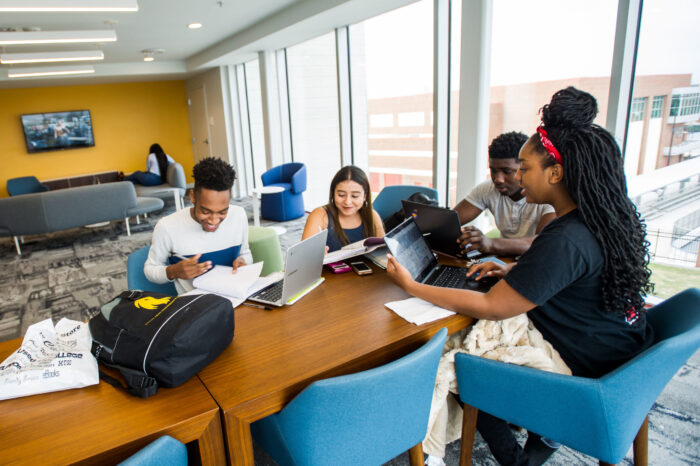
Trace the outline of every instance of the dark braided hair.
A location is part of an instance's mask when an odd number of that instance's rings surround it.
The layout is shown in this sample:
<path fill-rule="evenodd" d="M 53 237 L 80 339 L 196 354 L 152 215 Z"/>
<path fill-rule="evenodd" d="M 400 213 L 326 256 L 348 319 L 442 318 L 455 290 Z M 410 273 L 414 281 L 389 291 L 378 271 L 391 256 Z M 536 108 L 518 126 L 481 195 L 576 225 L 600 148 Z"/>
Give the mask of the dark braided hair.
<path fill-rule="evenodd" d="M 159 169 L 162 182 L 166 182 L 167 168 L 169 162 L 165 153 L 162 148 L 158 143 L 155 143 L 150 146 L 149 150 L 149 154 L 155 154 Z"/>
<path fill-rule="evenodd" d="M 199 161 L 193 168 L 194 190 L 197 191 L 203 188 L 216 191 L 230 191 L 233 185 L 235 178 L 235 172 L 231 165 L 221 159 L 213 157 L 208 157 Z"/>
<path fill-rule="evenodd" d="M 554 146 L 561 153 L 565 185 L 569 194 L 578 207 L 579 213 L 584 223 L 598 241 L 604 257 L 604 269 L 601 277 L 603 305 L 608 312 L 625 313 L 631 323 L 644 308 L 643 295 L 653 292 L 653 286 L 650 282 L 649 258 L 645 224 L 640 219 L 640 215 L 628 196 L 620 149 L 612 135 L 603 128 L 592 123 L 598 112 L 596 99 L 588 93 L 571 87 L 556 92 L 550 102 L 541 109 L 543 126 Z M 543 160 L 543 167 L 557 164 L 547 153 L 537 133 L 530 138 L 535 149 L 546 156 Z"/>
<path fill-rule="evenodd" d="M 520 150 L 529 138 L 523 133 L 513 131 L 511 132 L 504 133 L 494 138 L 488 148 L 488 154 L 489 158 L 502 159 L 518 159 Z"/>

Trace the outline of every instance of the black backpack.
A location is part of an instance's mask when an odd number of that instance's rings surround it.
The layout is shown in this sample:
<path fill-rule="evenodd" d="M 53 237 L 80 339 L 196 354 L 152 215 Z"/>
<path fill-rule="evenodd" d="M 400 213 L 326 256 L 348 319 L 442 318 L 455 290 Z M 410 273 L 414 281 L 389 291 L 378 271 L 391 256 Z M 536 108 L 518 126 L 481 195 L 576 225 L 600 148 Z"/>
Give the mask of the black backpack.
<path fill-rule="evenodd" d="M 100 312 L 88 322 L 93 339 L 92 352 L 99 362 L 119 370 L 126 380 L 128 392 L 145 399 L 156 393 L 158 386 L 171 387 L 181 385 L 211 362 L 231 343 L 234 333 L 234 315 L 232 303 L 228 299 L 212 294 L 205 294 L 173 297 L 154 292 L 126 291 L 102 307 Z M 109 383 L 124 388 L 120 382 L 101 371 L 99 376 Z"/>

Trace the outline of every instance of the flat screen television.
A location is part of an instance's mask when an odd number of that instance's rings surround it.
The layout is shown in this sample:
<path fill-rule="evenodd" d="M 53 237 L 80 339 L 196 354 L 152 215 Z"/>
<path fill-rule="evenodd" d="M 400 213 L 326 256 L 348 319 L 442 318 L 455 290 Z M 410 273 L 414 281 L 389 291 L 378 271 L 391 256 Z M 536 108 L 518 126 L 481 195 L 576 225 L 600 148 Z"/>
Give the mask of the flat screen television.
<path fill-rule="evenodd" d="M 78 110 L 72 111 L 31 114 L 20 115 L 28 152 L 31 153 L 94 146 L 94 141 L 91 118 L 89 110 Z"/>

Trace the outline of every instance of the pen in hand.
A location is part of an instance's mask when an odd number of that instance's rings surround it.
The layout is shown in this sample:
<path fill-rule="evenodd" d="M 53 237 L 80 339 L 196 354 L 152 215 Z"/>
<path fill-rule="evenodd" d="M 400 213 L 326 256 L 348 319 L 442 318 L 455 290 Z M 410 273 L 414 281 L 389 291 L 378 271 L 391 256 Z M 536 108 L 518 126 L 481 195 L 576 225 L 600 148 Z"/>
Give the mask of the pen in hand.
<path fill-rule="evenodd" d="M 249 303 L 245 302 L 247 303 L 243 303 L 244 305 L 256 308 L 267 310 L 273 310 L 271 307 L 253 303 Z"/>

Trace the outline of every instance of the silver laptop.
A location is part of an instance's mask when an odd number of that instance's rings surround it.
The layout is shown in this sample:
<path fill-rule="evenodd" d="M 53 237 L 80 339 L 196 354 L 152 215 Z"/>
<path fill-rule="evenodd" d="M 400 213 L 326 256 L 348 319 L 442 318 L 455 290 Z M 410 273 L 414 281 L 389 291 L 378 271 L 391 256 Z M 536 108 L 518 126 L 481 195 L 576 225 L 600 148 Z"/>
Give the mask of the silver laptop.
<path fill-rule="evenodd" d="M 320 282 L 328 230 L 324 230 L 288 248 L 286 254 L 284 278 L 262 289 L 248 298 L 248 300 L 279 307 L 303 295 L 306 290 L 310 291 L 316 283 Z"/>

